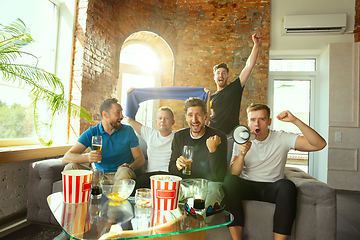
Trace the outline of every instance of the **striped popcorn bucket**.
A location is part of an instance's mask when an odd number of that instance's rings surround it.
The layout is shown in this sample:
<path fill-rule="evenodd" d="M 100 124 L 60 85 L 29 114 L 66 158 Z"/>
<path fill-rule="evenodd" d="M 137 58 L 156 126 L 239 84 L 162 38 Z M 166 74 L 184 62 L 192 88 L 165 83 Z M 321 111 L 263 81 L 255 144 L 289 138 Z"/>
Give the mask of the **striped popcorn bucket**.
<path fill-rule="evenodd" d="M 91 185 L 92 171 L 88 170 L 66 170 L 62 172 L 63 191 L 64 201 L 65 203 L 74 204 L 82 203 L 90 201 L 89 200 Z"/>
<path fill-rule="evenodd" d="M 169 175 L 155 175 L 150 177 L 151 182 L 152 202 L 152 207 L 157 210 L 173 210 L 177 208 L 179 195 L 180 185 L 182 178 L 177 176 Z"/>

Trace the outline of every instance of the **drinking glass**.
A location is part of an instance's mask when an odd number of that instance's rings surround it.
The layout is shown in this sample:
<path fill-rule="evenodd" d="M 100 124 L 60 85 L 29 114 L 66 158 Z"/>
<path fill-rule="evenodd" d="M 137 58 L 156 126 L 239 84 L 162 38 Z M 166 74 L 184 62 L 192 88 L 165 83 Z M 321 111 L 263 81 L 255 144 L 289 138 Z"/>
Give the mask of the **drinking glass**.
<path fill-rule="evenodd" d="M 102 145 L 102 136 L 92 136 L 92 145 L 93 151 L 100 151 L 101 153 Z"/>
<path fill-rule="evenodd" d="M 188 175 L 192 174 L 191 173 L 191 166 L 193 155 L 193 147 L 188 145 L 184 145 L 183 149 L 183 153 L 182 155 L 187 161 L 186 160 L 186 165 L 183 169 L 182 173 Z"/>
<path fill-rule="evenodd" d="M 98 168 L 94 168 L 92 171 L 91 191 L 92 196 L 96 198 L 101 198 L 102 192 L 102 190 L 100 182 L 102 181 L 104 174 L 104 173 L 103 169 Z"/>
<path fill-rule="evenodd" d="M 151 207 L 151 189 L 147 188 L 140 188 L 136 190 L 135 196 L 135 200 L 136 206 L 140 208 L 144 208 Z"/>
<path fill-rule="evenodd" d="M 194 203 L 193 204 L 194 209 L 200 210 L 205 208 L 205 200 L 207 195 L 208 189 L 208 181 L 205 179 L 194 179 L 193 182 L 192 190 Z"/>

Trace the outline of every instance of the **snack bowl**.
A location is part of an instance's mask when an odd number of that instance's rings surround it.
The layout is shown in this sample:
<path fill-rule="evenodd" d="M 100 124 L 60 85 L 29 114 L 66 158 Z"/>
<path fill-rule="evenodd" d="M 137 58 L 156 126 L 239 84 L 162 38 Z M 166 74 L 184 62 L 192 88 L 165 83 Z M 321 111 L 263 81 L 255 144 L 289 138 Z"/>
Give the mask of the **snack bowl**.
<path fill-rule="evenodd" d="M 123 201 L 127 199 L 130 196 L 134 189 L 135 185 L 135 180 L 131 179 L 122 179 L 122 180 L 114 182 L 114 184 L 112 181 L 106 180 L 101 181 L 101 182 L 103 193 L 110 201 Z"/>

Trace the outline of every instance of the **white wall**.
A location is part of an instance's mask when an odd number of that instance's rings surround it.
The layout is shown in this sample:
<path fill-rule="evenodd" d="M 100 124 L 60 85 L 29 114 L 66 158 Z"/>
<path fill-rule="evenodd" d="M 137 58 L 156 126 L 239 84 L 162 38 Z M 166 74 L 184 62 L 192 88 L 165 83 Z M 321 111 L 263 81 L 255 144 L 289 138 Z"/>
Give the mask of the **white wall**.
<path fill-rule="evenodd" d="M 355 0 L 304 0 L 300 1 L 294 0 L 271 0 L 270 45 L 270 58 L 303 57 L 311 57 L 317 59 L 317 68 L 315 88 L 315 97 L 314 101 L 315 113 L 314 117 L 315 121 L 314 127 L 328 142 L 329 130 L 329 50 L 329 43 L 353 42 L 354 40 L 352 32 L 354 28 L 355 4 Z M 347 12 L 347 26 L 345 34 L 339 35 L 320 35 L 288 36 L 282 35 L 282 21 L 285 15 L 337 13 Z M 309 165 L 309 173 L 323 182 L 327 182 L 328 156 L 327 148 L 319 152 L 311 154 Z M 272 94 L 268 94 L 269 98 Z"/>
<path fill-rule="evenodd" d="M 270 55 L 292 51 L 297 54 L 303 54 L 308 51 L 316 53 L 319 53 L 324 51 L 329 43 L 344 42 L 353 42 L 353 34 L 351 34 L 354 29 L 355 3 L 355 0 L 303 0 L 299 1 L 295 0 L 271 0 L 270 39 Z M 346 34 L 338 35 L 325 35 L 303 36 L 282 36 L 282 20 L 285 15 L 309 14 L 340 13 L 342 12 L 347 13 L 347 23 Z"/>

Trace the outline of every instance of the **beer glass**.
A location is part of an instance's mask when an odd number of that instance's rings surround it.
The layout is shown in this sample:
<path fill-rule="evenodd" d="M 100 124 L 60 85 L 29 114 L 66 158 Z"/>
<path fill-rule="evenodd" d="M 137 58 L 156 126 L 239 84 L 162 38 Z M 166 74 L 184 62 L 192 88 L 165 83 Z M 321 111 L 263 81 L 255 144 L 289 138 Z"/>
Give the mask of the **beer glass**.
<path fill-rule="evenodd" d="M 93 151 L 100 151 L 101 153 L 102 145 L 102 136 L 92 136 L 92 145 Z"/>
<path fill-rule="evenodd" d="M 188 145 L 184 145 L 183 149 L 183 153 L 182 155 L 187 161 L 186 160 L 186 165 L 183 169 L 182 173 L 188 175 L 192 174 L 191 173 L 191 166 L 193 155 L 193 147 Z"/>

